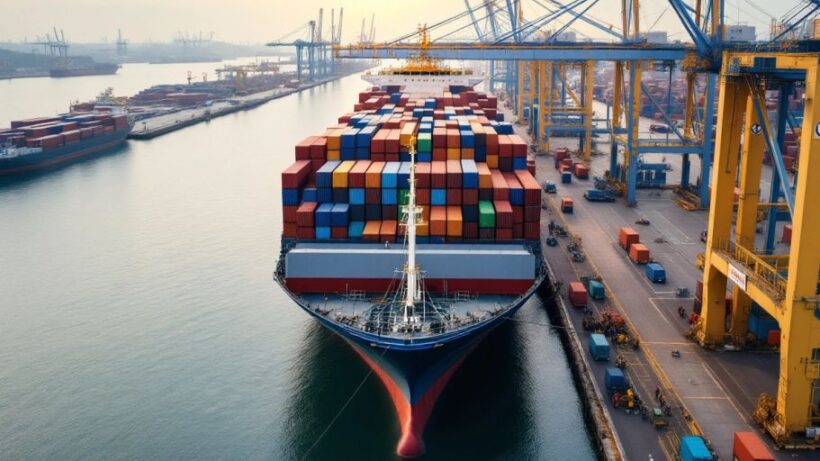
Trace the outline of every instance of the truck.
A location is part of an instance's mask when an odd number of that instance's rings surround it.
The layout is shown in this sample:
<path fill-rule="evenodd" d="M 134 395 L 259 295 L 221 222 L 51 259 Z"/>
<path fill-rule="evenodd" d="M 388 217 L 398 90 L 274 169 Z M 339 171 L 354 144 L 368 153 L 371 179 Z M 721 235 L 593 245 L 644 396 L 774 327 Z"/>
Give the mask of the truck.
<path fill-rule="evenodd" d="M 546 193 L 548 193 L 552 194 L 557 193 L 557 189 L 556 185 L 553 181 L 549 180 L 546 180 L 543 184 L 543 188 Z"/>
<path fill-rule="evenodd" d="M 584 191 L 584 196 L 588 201 L 593 202 L 614 202 L 615 198 L 611 196 L 608 192 L 601 190 L 591 188 Z"/>
<path fill-rule="evenodd" d="M 714 457 L 708 448 L 703 438 L 699 436 L 686 436 L 681 438 L 679 456 L 682 461 L 713 461 Z"/>
<path fill-rule="evenodd" d="M 609 361 L 610 357 L 610 346 L 606 337 L 602 334 L 596 333 L 591 333 L 589 340 L 589 350 L 593 359 L 597 361 Z"/>
<path fill-rule="evenodd" d="M 735 432 L 733 439 L 733 457 L 738 461 L 774 461 L 774 457 L 755 432 Z"/>
<path fill-rule="evenodd" d="M 648 279 L 653 283 L 666 283 L 666 272 L 664 268 L 661 264 L 657 263 L 649 263 L 646 267 L 646 274 Z"/>

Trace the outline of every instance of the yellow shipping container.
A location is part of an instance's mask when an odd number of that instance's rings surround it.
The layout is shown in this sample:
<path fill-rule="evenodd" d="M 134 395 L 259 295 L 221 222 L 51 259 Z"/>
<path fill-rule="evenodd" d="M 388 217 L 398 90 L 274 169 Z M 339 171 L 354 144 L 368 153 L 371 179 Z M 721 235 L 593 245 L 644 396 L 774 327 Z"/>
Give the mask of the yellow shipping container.
<path fill-rule="evenodd" d="M 411 139 L 415 134 L 416 129 L 417 125 L 416 122 L 406 122 L 402 127 L 400 131 L 400 143 L 401 147 L 409 145 Z"/>
<path fill-rule="evenodd" d="M 327 146 L 328 150 L 336 150 L 336 151 L 340 150 L 340 139 L 341 133 L 345 130 L 334 129 L 330 129 L 326 132 L 327 142 Z"/>
<path fill-rule="evenodd" d="M 340 151 L 338 150 L 328 150 L 327 153 L 327 160 L 340 160 Z"/>
<path fill-rule="evenodd" d="M 455 148 L 447 148 L 447 160 L 460 160 L 461 158 L 461 149 L 457 147 Z"/>
<path fill-rule="evenodd" d="M 356 162 L 351 160 L 342 162 L 333 172 L 332 181 L 332 188 L 348 188 L 348 172 L 352 169 Z"/>

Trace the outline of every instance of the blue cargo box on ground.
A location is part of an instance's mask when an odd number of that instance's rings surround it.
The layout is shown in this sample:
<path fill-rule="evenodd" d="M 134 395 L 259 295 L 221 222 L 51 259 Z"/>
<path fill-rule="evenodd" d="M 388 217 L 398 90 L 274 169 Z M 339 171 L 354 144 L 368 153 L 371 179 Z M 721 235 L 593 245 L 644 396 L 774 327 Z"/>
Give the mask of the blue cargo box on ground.
<path fill-rule="evenodd" d="M 595 280 L 590 280 L 588 287 L 588 291 L 591 297 L 596 300 L 603 300 L 605 297 L 605 289 L 602 283 Z"/>
<path fill-rule="evenodd" d="M 649 280 L 655 283 L 666 283 L 666 273 L 664 268 L 661 264 L 657 263 L 649 263 L 646 267 L 646 274 Z"/>
<path fill-rule="evenodd" d="M 603 334 L 594 333 L 590 334 L 589 345 L 589 350 L 591 355 L 594 360 L 607 361 L 610 359 L 610 346 L 608 341 Z"/>
<path fill-rule="evenodd" d="M 626 391 L 626 380 L 625 376 L 623 372 L 620 368 L 614 367 L 608 367 L 605 372 L 605 385 L 608 390 Z"/>
<path fill-rule="evenodd" d="M 713 461 L 714 458 L 705 443 L 702 437 L 696 436 L 686 436 L 681 439 L 680 453 L 679 454 L 682 461 Z"/>

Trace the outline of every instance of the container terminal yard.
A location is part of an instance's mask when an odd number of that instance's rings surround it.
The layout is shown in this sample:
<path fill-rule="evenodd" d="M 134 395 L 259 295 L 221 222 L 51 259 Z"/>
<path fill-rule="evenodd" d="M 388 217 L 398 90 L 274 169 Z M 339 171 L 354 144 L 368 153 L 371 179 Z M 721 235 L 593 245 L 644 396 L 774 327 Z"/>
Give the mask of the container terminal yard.
<path fill-rule="evenodd" d="M 608 459 L 764 459 L 747 454 L 753 445 L 777 459 L 816 459 L 820 419 L 818 384 L 820 377 L 820 283 L 820 218 L 809 211 L 811 201 L 820 197 L 820 171 L 811 159 L 820 135 L 815 99 L 819 90 L 816 3 L 802 2 L 790 20 L 774 24 L 769 41 L 750 43 L 730 38 L 721 0 L 693 6 L 674 0 L 668 2 L 687 31 L 686 43 L 649 42 L 638 25 L 642 3 L 625 1 L 620 32 L 574 11 L 574 6 L 555 6 L 534 19 L 524 18 L 522 3 L 469 5 L 464 13 L 390 42 L 335 47 L 338 58 L 409 58 L 419 51 L 418 38 L 425 53 L 438 59 L 489 61 L 490 85 L 505 102 L 518 134 L 529 140 L 537 178 L 544 185 L 542 235 L 548 236 L 544 256 L 552 277 L 551 284 L 578 358 L 576 363 L 587 393 L 602 456 Z M 568 23 L 583 22 L 612 33 L 615 42 L 576 42 L 559 35 L 570 25 L 549 29 L 562 14 Z M 425 39 L 441 28 L 468 16 L 476 35 L 473 40 Z M 669 75 L 665 91 L 641 81 L 643 72 Z M 610 74 L 608 91 L 595 91 L 597 74 Z"/>

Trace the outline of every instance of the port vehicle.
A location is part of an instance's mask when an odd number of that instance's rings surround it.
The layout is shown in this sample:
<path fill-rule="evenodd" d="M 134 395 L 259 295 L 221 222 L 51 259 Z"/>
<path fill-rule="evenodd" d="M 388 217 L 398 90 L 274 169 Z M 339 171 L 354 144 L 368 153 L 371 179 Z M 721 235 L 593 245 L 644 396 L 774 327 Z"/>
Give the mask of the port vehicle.
<path fill-rule="evenodd" d="M 57 165 L 108 150 L 124 143 L 133 126 L 133 122 L 122 108 L 115 105 L 98 105 L 86 103 L 73 106 L 68 113 L 55 116 L 12 121 L 9 129 L 0 129 L 0 176 L 25 173 Z"/>
<path fill-rule="evenodd" d="M 672 130 L 670 126 L 666 124 L 656 123 L 654 123 L 650 125 L 650 131 L 654 133 L 666 134 L 672 132 Z"/>
<path fill-rule="evenodd" d="M 274 278 L 294 303 L 328 329 L 343 339 L 377 375 L 389 392 L 399 419 L 401 434 L 396 451 L 400 457 L 417 457 L 424 453 L 423 432 L 441 391 L 470 352 L 529 299 L 547 276 L 542 260 L 540 231 L 541 187 L 527 170 L 512 168 L 521 162 L 498 162 L 496 149 L 470 147 L 478 136 L 489 140 L 486 146 L 510 142 L 515 158 L 526 158 L 526 142 L 512 134 L 511 126 L 488 117 L 490 110 L 476 112 L 464 103 L 472 101 L 489 110 L 496 105 L 493 98 L 452 84 L 470 75 L 451 68 L 439 68 L 431 61 L 410 61 L 406 72 L 394 72 L 385 79 L 364 78 L 382 85 L 360 93 L 358 109 L 340 118 L 340 123 L 321 136 L 310 137 L 296 146 L 296 162 L 282 173 L 283 229 L 281 249 Z M 460 147 L 449 152 L 442 161 L 440 143 L 458 136 Z M 424 78 L 451 75 L 456 80 L 441 79 L 434 93 Z M 513 211 L 523 213 L 524 222 L 513 222 Z M 445 108 L 456 107 L 461 115 Z"/>
<path fill-rule="evenodd" d="M 557 193 L 557 189 L 556 185 L 553 181 L 549 180 L 545 180 L 543 184 L 543 188 L 546 193 L 553 194 Z"/>
<path fill-rule="evenodd" d="M 584 197 L 591 202 L 614 202 L 615 198 L 611 196 L 608 192 L 596 189 L 587 189 L 584 193 Z"/>

